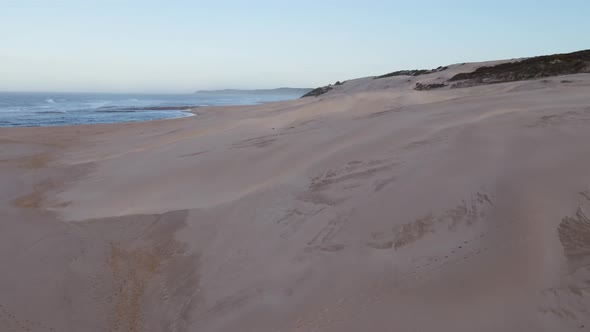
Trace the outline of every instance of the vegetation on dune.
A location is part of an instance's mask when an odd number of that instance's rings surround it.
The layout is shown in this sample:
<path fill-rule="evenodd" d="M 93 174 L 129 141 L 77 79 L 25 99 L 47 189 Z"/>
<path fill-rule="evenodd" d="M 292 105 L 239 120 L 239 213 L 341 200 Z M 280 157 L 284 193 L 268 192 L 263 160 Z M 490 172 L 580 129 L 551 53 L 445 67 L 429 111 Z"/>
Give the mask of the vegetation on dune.
<path fill-rule="evenodd" d="M 534 57 L 515 62 L 503 63 L 498 65 L 481 67 L 470 73 L 460 73 L 452 77 L 449 81 L 457 81 L 470 80 L 471 85 L 499 83 L 525 80 L 543 77 L 573 74 L 585 72 L 590 72 L 590 50 L 586 50 L 564 54 L 558 54 Z"/>
<path fill-rule="evenodd" d="M 442 83 L 424 84 L 418 82 L 415 87 L 414 90 L 421 91 L 425 91 L 434 89 L 441 88 L 446 86 L 446 84 Z"/>
<path fill-rule="evenodd" d="M 553 76 L 567 75 L 581 73 L 590 73 L 590 50 L 584 50 L 571 53 L 559 54 L 540 56 L 512 62 L 508 62 L 492 66 L 487 66 L 481 67 L 471 72 L 461 73 L 455 75 L 449 79 L 440 83 L 430 83 L 428 84 L 417 82 L 413 89 L 419 91 L 424 91 L 446 87 L 454 81 L 450 88 L 458 88 L 489 84 L 520 81 Z M 448 67 L 441 66 L 434 69 L 406 70 L 401 70 L 372 78 L 377 79 L 399 76 L 417 76 L 430 74 L 446 70 Z M 302 96 L 302 97 L 320 96 L 334 89 L 334 87 L 345 83 L 338 81 L 335 84 L 317 88 Z M 571 83 L 571 81 L 563 80 L 560 83 Z M 444 78 L 440 77 L 437 79 L 441 80 Z"/>
<path fill-rule="evenodd" d="M 316 97 L 326 93 L 332 90 L 334 88 L 330 86 L 323 86 L 325 87 L 321 87 L 314 89 L 311 91 L 303 95 L 301 98 L 310 97 Z"/>
<path fill-rule="evenodd" d="M 332 85 L 325 86 L 314 89 L 303 95 L 301 98 L 310 97 L 316 97 L 326 93 L 332 90 L 333 90 L 333 86 L 340 86 L 344 84 L 346 81 L 337 81 L 332 87 Z"/>
<path fill-rule="evenodd" d="M 443 71 L 447 69 L 447 67 L 446 67 L 439 66 L 439 67 L 434 69 L 406 70 L 402 70 L 393 72 L 379 76 L 374 77 L 374 79 L 378 79 L 390 77 L 401 76 L 417 76 L 429 74 L 438 72 Z"/>

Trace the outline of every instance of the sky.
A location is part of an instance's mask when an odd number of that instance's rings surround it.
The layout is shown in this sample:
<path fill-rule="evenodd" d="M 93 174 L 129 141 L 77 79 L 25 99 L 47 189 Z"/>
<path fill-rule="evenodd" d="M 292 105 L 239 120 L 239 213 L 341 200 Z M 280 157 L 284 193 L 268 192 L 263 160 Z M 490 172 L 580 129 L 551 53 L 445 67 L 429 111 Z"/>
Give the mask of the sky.
<path fill-rule="evenodd" d="M 584 0 L 509 0 L 454 0 L 388 1 L 304 0 L 292 1 L 270 0 L 229 1 L 71 0 L 64 1 L 0 0 L 0 91 L 189 93 L 199 89 L 299 87 L 315 87 L 341 80 L 381 74 L 397 70 L 431 68 L 454 63 L 501 59 L 567 52 L 590 48 L 590 1 Z"/>

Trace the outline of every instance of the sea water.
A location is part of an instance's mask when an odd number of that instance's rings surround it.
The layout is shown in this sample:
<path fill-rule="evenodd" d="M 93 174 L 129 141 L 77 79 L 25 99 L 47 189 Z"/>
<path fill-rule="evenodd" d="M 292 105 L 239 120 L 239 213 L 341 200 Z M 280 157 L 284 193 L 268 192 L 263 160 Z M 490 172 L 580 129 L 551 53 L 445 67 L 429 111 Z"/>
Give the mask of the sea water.
<path fill-rule="evenodd" d="M 140 94 L 70 93 L 22 93 L 0 92 L 0 127 L 45 126 L 54 126 L 82 124 L 129 122 L 186 117 L 195 114 L 188 112 L 188 108 L 203 106 L 250 105 L 298 98 L 300 95 L 286 94 L 242 94 L 238 93 L 224 94 L 184 94 L 180 95 Z"/>

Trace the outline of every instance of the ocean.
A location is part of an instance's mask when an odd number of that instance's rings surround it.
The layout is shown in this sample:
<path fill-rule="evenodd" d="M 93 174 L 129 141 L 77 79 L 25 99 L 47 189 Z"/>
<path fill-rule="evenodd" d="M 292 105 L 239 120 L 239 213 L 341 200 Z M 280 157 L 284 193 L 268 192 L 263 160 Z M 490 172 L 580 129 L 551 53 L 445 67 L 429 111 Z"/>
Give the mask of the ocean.
<path fill-rule="evenodd" d="M 193 94 L 172 95 L 168 94 L 116 94 L 94 93 L 22 93 L 0 92 L 0 127 L 27 127 L 126 122 L 144 121 L 185 117 L 195 115 L 186 111 L 189 107 L 208 106 L 241 105 L 251 105 L 299 98 L 298 94 L 231 93 Z"/>

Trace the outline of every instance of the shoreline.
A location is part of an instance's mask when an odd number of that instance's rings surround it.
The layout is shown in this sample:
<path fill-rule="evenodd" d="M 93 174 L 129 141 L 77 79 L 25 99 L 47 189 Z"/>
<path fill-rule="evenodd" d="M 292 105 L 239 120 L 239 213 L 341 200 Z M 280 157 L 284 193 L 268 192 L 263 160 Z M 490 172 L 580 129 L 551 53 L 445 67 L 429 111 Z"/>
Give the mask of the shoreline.
<path fill-rule="evenodd" d="M 200 115 L 200 112 L 206 112 L 208 113 L 216 109 L 223 110 L 243 108 L 244 109 L 248 109 L 259 106 L 272 106 L 275 104 L 280 104 L 301 101 L 301 99 L 290 99 L 292 100 L 274 101 L 270 101 L 256 104 L 246 105 L 224 105 L 202 106 L 196 106 L 181 112 L 190 114 L 192 115 L 172 118 L 151 119 L 146 120 L 100 123 L 93 123 L 71 124 L 64 125 L 42 126 L 14 126 L 4 127 L 0 126 L 0 129 L 13 129 L 11 130 L 20 129 L 43 128 L 62 128 L 71 127 L 102 126 L 125 125 L 170 121 L 185 119 Z"/>
<path fill-rule="evenodd" d="M 122 124 L 135 123 L 148 122 L 168 120 L 182 119 L 192 117 L 197 115 L 196 111 L 189 110 L 184 111 L 180 111 L 187 115 L 170 118 L 147 119 L 111 122 L 87 123 L 72 124 L 44 125 L 24 125 L 0 126 L 1 129 L 16 128 L 29 128 L 62 127 L 68 127 L 96 125 L 105 125 Z M 125 111 L 120 113 L 126 113 Z M 117 113 L 115 112 L 109 112 L 112 113 Z"/>
<path fill-rule="evenodd" d="M 8 95 L 6 102 L 1 104 L 0 111 L 0 128 L 22 127 L 65 126 L 69 125 L 150 121 L 157 119 L 180 118 L 195 114 L 195 109 L 207 104 L 214 105 L 221 104 L 246 105 L 250 104 L 255 105 L 264 102 L 275 102 L 273 96 L 247 97 L 229 96 L 225 99 L 221 96 L 195 96 L 191 95 L 179 96 L 146 95 L 147 97 L 131 98 L 135 95 L 122 95 L 122 97 L 111 97 L 101 94 L 82 94 L 76 97 L 72 97 L 68 94 L 57 95 L 45 94 L 32 94 L 25 93 L 18 95 Z"/>

